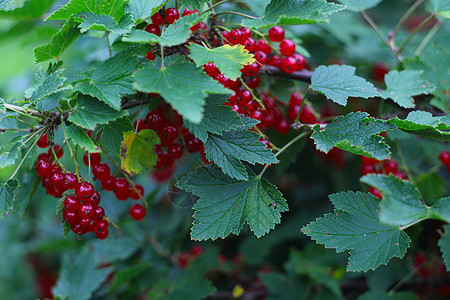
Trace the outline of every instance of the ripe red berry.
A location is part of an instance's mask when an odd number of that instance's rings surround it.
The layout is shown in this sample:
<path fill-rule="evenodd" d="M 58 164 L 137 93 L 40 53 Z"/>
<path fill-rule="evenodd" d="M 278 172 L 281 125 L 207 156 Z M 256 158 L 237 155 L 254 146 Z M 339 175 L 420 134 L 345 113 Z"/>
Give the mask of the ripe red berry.
<path fill-rule="evenodd" d="M 269 39 L 273 42 L 281 42 L 284 38 L 285 36 L 285 32 L 283 28 L 279 26 L 275 26 L 271 28 L 270 27 L 268 34 Z"/>
<path fill-rule="evenodd" d="M 450 152 L 448 151 L 442 151 L 439 156 L 439 158 L 442 164 L 446 166 L 449 166 L 450 164 Z"/>
<path fill-rule="evenodd" d="M 38 160 L 36 166 L 36 171 L 39 177 L 47 178 L 51 176 L 52 174 L 52 163 L 47 159 L 40 159 L 42 160 Z"/>
<path fill-rule="evenodd" d="M 135 220 L 138 221 L 142 220 L 145 217 L 146 213 L 146 208 L 139 204 L 135 204 L 130 207 L 129 212 L 130 217 Z"/>
<path fill-rule="evenodd" d="M 368 192 L 372 194 L 374 196 L 380 199 L 381 201 L 382 197 L 382 193 L 377 189 L 373 187 L 370 187 Z"/>
<path fill-rule="evenodd" d="M 65 173 L 64 176 L 64 184 L 63 189 L 66 190 L 74 189 L 78 183 L 78 179 L 76 175 L 72 173 Z"/>
<path fill-rule="evenodd" d="M 256 42 L 252 38 L 249 38 L 245 39 L 242 43 L 242 44 L 247 51 L 252 52 L 255 50 L 256 46 Z"/>
<path fill-rule="evenodd" d="M 106 220 L 102 219 L 94 222 L 93 227 L 94 225 L 94 231 L 97 232 L 101 232 L 107 230 L 108 230 L 109 222 Z"/>
<path fill-rule="evenodd" d="M 90 218 L 93 216 L 94 212 L 94 208 L 92 204 L 88 203 L 84 203 L 80 205 L 77 211 L 80 218 Z"/>
<path fill-rule="evenodd" d="M 164 25 L 165 22 L 164 19 L 159 12 L 156 12 L 151 18 L 153 24 L 160 26 L 160 25 Z"/>
<path fill-rule="evenodd" d="M 374 66 L 373 71 L 373 76 L 376 81 L 380 81 L 380 82 L 384 81 L 384 79 L 385 75 L 389 72 L 389 68 L 386 66 L 380 63 L 376 63 Z"/>
<path fill-rule="evenodd" d="M 204 70 L 207 74 L 208 76 L 213 77 L 217 76 L 220 72 L 220 71 L 214 63 L 210 62 L 204 65 L 203 66 Z"/>
<path fill-rule="evenodd" d="M 90 198 L 94 193 L 94 187 L 91 183 L 84 181 L 83 181 L 79 183 L 78 184 L 75 189 L 75 193 L 78 198 L 83 201 L 84 201 Z"/>
<path fill-rule="evenodd" d="M 305 105 L 300 113 L 300 115 L 299 119 L 301 123 L 306 124 L 315 124 L 317 121 L 316 117 L 314 115 L 309 107 Z"/>
<path fill-rule="evenodd" d="M 48 134 L 46 133 L 42 135 L 39 139 L 37 143 L 37 146 L 41 148 L 47 148 L 49 146 L 48 143 Z"/>
<path fill-rule="evenodd" d="M 149 24 L 145 29 L 145 31 L 150 32 L 148 33 L 154 34 L 158 36 L 160 36 L 161 32 L 160 27 L 158 25 L 154 24 Z"/>
<path fill-rule="evenodd" d="M 282 55 L 286 56 L 290 56 L 294 54 L 295 50 L 295 44 L 292 40 L 288 39 L 284 39 L 280 44 L 279 49 Z"/>
<path fill-rule="evenodd" d="M 202 247 L 198 245 L 197 245 L 193 247 L 192 247 L 190 251 L 191 255 L 195 257 L 202 254 L 204 251 L 203 247 Z"/>
<path fill-rule="evenodd" d="M 364 165 L 364 163 L 361 167 L 361 173 L 363 176 L 371 173 L 376 173 L 377 171 L 374 165 Z"/>
<path fill-rule="evenodd" d="M 262 64 L 260 65 L 265 65 L 267 63 L 268 59 L 267 54 L 262 51 L 257 51 L 254 55 L 254 57 L 258 63 Z"/>
<path fill-rule="evenodd" d="M 105 217 L 105 212 L 103 208 L 104 207 L 98 206 L 94 208 L 94 212 L 92 218 L 92 219 L 97 220 L 103 219 L 104 215 Z"/>
<path fill-rule="evenodd" d="M 242 41 L 242 35 L 240 30 L 238 29 L 232 29 L 229 36 L 229 40 L 233 45 L 240 44 Z"/>
<path fill-rule="evenodd" d="M 251 78 L 247 84 L 248 87 L 254 89 L 258 87 L 259 87 L 260 83 L 260 77 L 258 76 L 254 76 L 256 77 Z"/>
<path fill-rule="evenodd" d="M 183 148 L 180 144 L 176 143 L 173 144 L 169 146 L 167 151 L 170 158 L 171 158 L 174 160 L 181 158 L 183 154 Z"/>
<path fill-rule="evenodd" d="M 305 65 L 305 58 L 301 55 L 297 53 L 295 53 L 291 56 L 296 60 L 295 69 L 296 71 L 300 71 L 304 69 Z"/>
<path fill-rule="evenodd" d="M 63 190 L 64 188 L 64 174 L 60 171 L 55 171 L 57 172 L 53 172 L 50 178 L 50 183 L 56 188 L 60 190 Z"/>
<path fill-rule="evenodd" d="M 398 166 L 396 162 L 392 160 L 388 160 L 390 161 L 384 161 L 383 163 L 384 169 L 386 174 L 395 173 L 397 172 Z"/>
<path fill-rule="evenodd" d="M 180 16 L 178 11 L 174 8 L 169 8 L 165 10 L 164 17 L 166 22 L 170 24 L 172 24 L 177 20 L 178 20 Z"/>
<path fill-rule="evenodd" d="M 286 73 L 291 73 L 295 72 L 296 68 L 295 66 L 296 62 L 295 58 L 291 56 L 287 56 L 289 57 L 286 57 L 282 60 L 281 65 L 282 70 Z"/>
<path fill-rule="evenodd" d="M 101 198 L 100 194 L 96 191 L 94 191 L 93 195 L 88 199 L 83 202 L 91 204 L 94 208 L 98 206 L 100 202 Z"/>
<path fill-rule="evenodd" d="M 147 52 L 145 56 L 145 58 L 151 61 L 154 61 L 156 57 L 155 56 L 153 53 L 154 52 L 149 51 L 151 52 Z"/>
<path fill-rule="evenodd" d="M 110 167 L 105 163 L 99 163 L 95 165 L 94 165 L 92 169 L 93 174 L 98 180 L 103 181 L 110 177 Z"/>
<path fill-rule="evenodd" d="M 282 59 L 283 58 L 277 55 L 275 55 L 271 57 L 268 62 L 268 65 L 277 67 L 281 68 Z"/>
<path fill-rule="evenodd" d="M 275 127 L 276 131 L 280 133 L 281 134 L 287 134 L 285 133 L 289 132 L 290 127 L 288 121 L 286 119 L 282 118 L 283 119 L 280 119 L 276 122 Z"/>
<path fill-rule="evenodd" d="M 268 55 L 270 54 L 272 50 L 270 46 L 263 40 L 265 39 L 259 39 L 256 43 L 256 51 L 261 51 Z"/>
<path fill-rule="evenodd" d="M 114 191 L 117 192 L 128 192 L 129 188 L 129 184 L 127 180 L 124 178 L 116 178 L 114 182 Z"/>
<path fill-rule="evenodd" d="M 98 239 L 106 239 L 108 237 L 109 233 L 109 231 L 108 230 L 104 230 L 100 232 L 95 231 L 95 234 Z"/>
<path fill-rule="evenodd" d="M 64 210 L 63 215 L 63 219 L 66 223 L 71 224 L 79 223 L 78 222 L 79 216 L 77 211 L 74 211 Z"/>
<path fill-rule="evenodd" d="M 72 195 L 65 197 L 63 204 L 64 204 L 64 210 L 68 212 L 73 212 L 77 211 L 78 207 L 79 207 L 80 203 L 78 198 Z"/>
<path fill-rule="evenodd" d="M 148 128 L 153 130 L 158 131 L 160 130 L 164 123 L 163 117 L 162 116 L 158 111 L 154 110 L 148 113 L 146 117 L 146 120 Z"/>
<path fill-rule="evenodd" d="M 91 153 L 85 152 L 84 156 L 83 157 L 83 161 L 86 166 L 89 166 L 89 158 L 90 156 L 90 163 L 91 167 L 92 167 L 97 164 L 101 161 L 101 157 L 100 153 Z M 88 156 L 89 154 L 89 157 Z"/>
<path fill-rule="evenodd" d="M 62 148 L 58 145 L 54 145 L 53 148 L 53 149 L 55 153 L 57 158 L 60 159 L 63 155 L 64 152 Z M 52 148 L 50 148 L 48 152 L 48 154 L 53 156 Z"/>
<path fill-rule="evenodd" d="M 144 196 L 144 188 L 139 184 L 135 184 L 135 188 L 134 189 L 131 185 L 130 188 L 130 198 L 134 200 L 138 200 L 142 197 Z"/>
<path fill-rule="evenodd" d="M 71 230 L 76 234 L 83 234 L 87 233 L 88 229 L 89 229 L 89 225 L 85 224 L 81 224 L 79 223 L 77 224 L 71 224 Z"/>
<path fill-rule="evenodd" d="M 250 29 L 246 27 L 242 27 L 238 30 L 240 30 L 243 40 L 250 38 L 251 38 L 252 33 Z"/>
<path fill-rule="evenodd" d="M 376 164 L 380 163 L 379 162 L 379 161 L 373 158 L 370 158 L 365 156 L 361 156 L 362 163 L 365 165 Z"/>
<path fill-rule="evenodd" d="M 188 152 L 193 153 L 200 151 L 202 144 L 200 140 L 194 136 L 192 135 L 187 135 L 189 136 L 185 137 L 186 148 Z"/>
<path fill-rule="evenodd" d="M 114 185 L 115 179 L 113 176 L 110 176 L 101 181 L 101 187 L 107 191 L 112 191 L 114 189 Z"/>
<path fill-rule="evenodd" d="M 173 143 L 174 139 L 178 137 L 178 130 L 174 125 L 169 123 L 165 125 L 160 133 L 161 145 L 163 145 L 167 146 Z"/>

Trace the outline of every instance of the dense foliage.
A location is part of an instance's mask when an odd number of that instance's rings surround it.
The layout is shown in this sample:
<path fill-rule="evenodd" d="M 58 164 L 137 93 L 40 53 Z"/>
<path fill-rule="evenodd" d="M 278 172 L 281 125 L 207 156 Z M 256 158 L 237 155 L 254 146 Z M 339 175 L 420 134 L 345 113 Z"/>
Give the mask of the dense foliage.
<path fill-rule="evenodd" d="M 250 1 L 162 0 L 0 0 L 0 183 L 0 294 L 10 299 L 48 298 L 65 299 L 449 299 L 450 295 L 450 169 L 449 32 L 450 1 L 446 0 L 387 1 L 377 0 L 254 0 Z"/>

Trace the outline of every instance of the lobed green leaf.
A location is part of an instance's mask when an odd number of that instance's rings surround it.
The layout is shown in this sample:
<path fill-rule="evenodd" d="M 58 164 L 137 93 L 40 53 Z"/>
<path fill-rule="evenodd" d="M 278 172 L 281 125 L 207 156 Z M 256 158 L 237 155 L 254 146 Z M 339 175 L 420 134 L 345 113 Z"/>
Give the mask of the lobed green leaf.
<path fill-rule="evenodd" d="M 0 183 L 0 219 L 4 217 L 13 207 L 15 200 L 15 195 L 16 191 L 19 187 L 19 181 L 17 180 L 9 180 L 5 183 Z"/>

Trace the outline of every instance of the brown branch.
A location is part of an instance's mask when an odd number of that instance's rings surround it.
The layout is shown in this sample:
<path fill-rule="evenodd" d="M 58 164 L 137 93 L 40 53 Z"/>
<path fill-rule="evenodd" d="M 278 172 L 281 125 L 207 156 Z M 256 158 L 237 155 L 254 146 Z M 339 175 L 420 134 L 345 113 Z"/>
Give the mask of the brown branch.
<path fill-rule="evenodd" d="M 307 70 L 297 71 L 289 74 L 284 72 L 279 68 L 274 66 L 265 65 L 265 66 L 260 69 L 260 74 L 263 75 L 267 75 L 275 77 L 285 78 L 290 79 L 311 83 L 312 71 Z"/>

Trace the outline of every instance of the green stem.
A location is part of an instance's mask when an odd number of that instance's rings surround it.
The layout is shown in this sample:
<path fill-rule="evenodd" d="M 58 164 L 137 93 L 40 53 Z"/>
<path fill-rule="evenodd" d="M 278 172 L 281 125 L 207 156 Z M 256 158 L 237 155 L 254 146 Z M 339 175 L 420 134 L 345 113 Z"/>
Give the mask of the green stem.
<path fill-rule="evenodd" d="M 424 38 L 423 40 L 416 50 L 414 54 L 415 56 L 419 56 L 423 50 L 430 41 L 434 36 L 437 32 L 442 24 L 442 22 L 438 21 L 437 21 L 435 25 L 432 28 L 427 34 Z"/>
<path fill-rule="evenodd" d="M 222 0 L 208 8 L 208 9 L 201 13 L 200 15 L 202 15 L 214 9 L 224 3 L 230 1 L 228 0 Z"/>
<path fill-rule="evenodd" d="M 251 88 L 248 87 L 248 86 L 240 76 L 239 78 L 243 86 L 250 91 L 252 96 L 254 100 L 256 100 L 261 107 L 265 110 L 265 107 L 262 100 L 257 97 L 256 96 Z"/>
<path fill-rule="evenodd" d="M 365 20 L 369 23 L 379 36 L 381 39 L 385 44 L 387 46 L 390 48 L 391 48 L 386 39 L 385 40 L 385 36 L 381 31 L 377 25 L 370 17 L 366 12 L 364 9 L 360 11 L 361 12 Z"/>
<path fill-rule="evenodd" d="M 261 19 L 261 17 L 256 17 L 241 13 L 233 11 L 224 11 L 214 15 L 214 17 L 216 17 L 220 15 L 227 14 L 236 15 L 250 19 Z"/>
<path fill-rule="evenodd" d="M 74 163 L 75 171 L 78 180 L 80 180 L 79 176 L 78 165 L 76 158 L 74 155 L 73 150 L 71 146 L 67 137 L 64 123 L 63 114 L 60 114 L 61 126 L 64 138 L 65 141 L 68 147 L 69 151 Z"/>
<path fill-rule="evenodd" d="M 305 93 L 304 94 L 301 105 L 300 106 L 299 111 L 296 118 L 296 123 L 301 124 L 299 119 L 300 117 L 301 112 L 303 107 L 308 94 L 310 90 L 310 86 L 309 85 Z"/>
<path fill-rule="evenodd" d="M 401 230 L 404 230 L 418 223 L 420 223 L 420 222 L 425 220 L 429 218 L 423 218 L 418 220 L 417 220 L 407 225 L 400 227 Z"/>
<path fill-rule="evenodd" d="M 423 0 L 417 0 L 417 1 L 413 3 L 413 4 L 405 13 L 399 21 L 394 30 L 391 38 L 394 38 L 399 30 L 403 24 L 410 16 L 415 10 L 418 6 L 419 6 L 425 1 Z"/>
<path fill-rule="evenodd" d="M 43 115 L 39 112 L 34 110 L 28 109 L 30 110 L 26 110 L 22 107 L 10 104 L 5 104 L 5 107 L 9 110 L 16 112 L 20 114 L 34 119 L 40 121 L 43 117 Z"/>
<path fill-rule="evenodd" d="M 425 19 L 411 32 L 407 38 L 399 48 L 397 53 L 400 55 L 411 40 L 418 31 L 419 31 L 429 22 L 435 17 L 435 13 L 431 14 Z"/>
<path fill-rule="evenodd" d="M 405 171 L 407 175 L 409 181 L 411 181 L 414 185 L 414 180 L 410 170 L 407 164 L 399 145 L 398 141 L 396 141 L 397 151 L 398 154 L 400 158 L 402 167 Z"/>
<path fill-rule="evenodd" d="M 109 39 L 109 32 L 107 31 L 105 31 L 105 34 L 108 48 L 109 52 L 109 56 L 112 57 L 112 51 Z"/>

